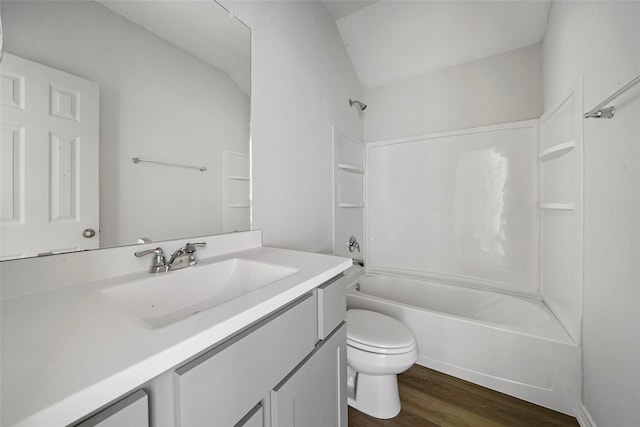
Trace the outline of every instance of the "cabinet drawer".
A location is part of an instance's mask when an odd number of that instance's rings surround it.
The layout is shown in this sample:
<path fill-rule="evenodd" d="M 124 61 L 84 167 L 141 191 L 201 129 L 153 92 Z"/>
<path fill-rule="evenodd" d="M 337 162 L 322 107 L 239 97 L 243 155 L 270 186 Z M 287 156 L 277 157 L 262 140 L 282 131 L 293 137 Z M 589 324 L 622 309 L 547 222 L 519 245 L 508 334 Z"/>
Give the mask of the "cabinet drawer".
<path fill-rule="evenodd" d="M 307 294 L 297 301 L 282 309 L 197 358 L 179 368 L 175 372 L 178 425 L 184 427 L 211 425 L 221 425 L 232 426 L 240 420 L 290 371 L 314 348 L 317 327 L 316 310 L 316 300 L 312 294 Z"/>
<path fill-rule="evenodd" d="M 344 275 L 339 275 L 321 285 L 318 289 L 318 338 L 322 340 L 326 338 L 346 317 L 346 285 Z"/>
<path fill-rule="evenodd" d="M 148 395 L 142 390 L 138 390 L 119 401 L 109 406 L 92 416 L 78 424 L 74 424 L 74 427 L 119 427 L 123 426 L 134 427 L 149 427 L 149 418 Z"/>

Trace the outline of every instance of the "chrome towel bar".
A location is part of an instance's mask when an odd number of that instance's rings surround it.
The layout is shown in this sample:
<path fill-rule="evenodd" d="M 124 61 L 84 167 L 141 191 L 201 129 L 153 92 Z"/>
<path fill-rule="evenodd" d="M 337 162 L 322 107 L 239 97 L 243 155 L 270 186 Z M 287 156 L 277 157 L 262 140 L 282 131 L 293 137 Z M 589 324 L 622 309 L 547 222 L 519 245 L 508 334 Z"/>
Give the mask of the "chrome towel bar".
<path fill-rule="evenodd" d="M 615 114 L 615 107 L 613 106 L 602 108 L 604 107 L 616 98 L 636 84 L 640 81 L 640 75 L 639 75 L 612 95 L 607 98 L 602 102 L 588 112 L 584 114 L 584 118 L 613 118 Z"/>
<path fill-rule="evenodd" d="M 178 167 L 192 169 L 196 169 L 202 172 L 207 170 L 207 168 L 203 166 L 202 167 L 198 166 L 194 166 L 181 164 L 171 163 L 159 161 L 144 159 L 140 157 L 132 157 L 133 163 L 144 163 L 142 162 L 160 164 L 162 165 Z"/>

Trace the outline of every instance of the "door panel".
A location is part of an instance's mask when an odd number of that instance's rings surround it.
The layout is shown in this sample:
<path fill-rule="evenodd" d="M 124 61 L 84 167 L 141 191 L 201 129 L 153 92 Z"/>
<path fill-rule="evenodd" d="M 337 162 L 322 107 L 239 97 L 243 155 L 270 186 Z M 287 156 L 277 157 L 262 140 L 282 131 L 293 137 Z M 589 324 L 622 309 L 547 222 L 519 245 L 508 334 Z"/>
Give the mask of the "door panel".
<path fill-rule="evenodd" d="M 98 234 L 91 238 L 83 238 L 83 230 L 89 228 L 98 231 L 98 197 L 99 85 L 93 82 L 4 52 L 2 64 L 2 129 L 1 160 L 2 214 L 1 221 L 2 243 L 1 255 L 3 259 L 100 247 Z"/>

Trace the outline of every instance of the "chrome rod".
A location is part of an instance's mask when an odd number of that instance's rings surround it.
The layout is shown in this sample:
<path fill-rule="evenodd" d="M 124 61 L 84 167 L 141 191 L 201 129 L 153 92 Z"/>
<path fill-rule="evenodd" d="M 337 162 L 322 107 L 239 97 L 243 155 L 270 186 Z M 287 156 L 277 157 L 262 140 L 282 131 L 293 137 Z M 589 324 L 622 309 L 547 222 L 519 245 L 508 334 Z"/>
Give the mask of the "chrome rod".
<path fill-rule="evenodd" d="M 195 166 L 180 164 L 164 162 L 152 160 L 144 159 L 140 157 L 132 157 L 133 163 L 144 163 L 142 162 L 158 164 L 167 166 L 171 166 L 191 169 L 195 169 L 201 171 L 205 171 L 208 169 L 205 167 Z"/>
<path fill-rule="evenodd" d="M 584 114 L 584 118 L 612 118 L 615 113 L 615 108 L 614 106 L 603 108 L 604 107 L 616 98 L 636 84 L 640 81 L 640 75 L 639 75 L 612 95 L 607 98 L 602 102 L 588 112 Z"/>

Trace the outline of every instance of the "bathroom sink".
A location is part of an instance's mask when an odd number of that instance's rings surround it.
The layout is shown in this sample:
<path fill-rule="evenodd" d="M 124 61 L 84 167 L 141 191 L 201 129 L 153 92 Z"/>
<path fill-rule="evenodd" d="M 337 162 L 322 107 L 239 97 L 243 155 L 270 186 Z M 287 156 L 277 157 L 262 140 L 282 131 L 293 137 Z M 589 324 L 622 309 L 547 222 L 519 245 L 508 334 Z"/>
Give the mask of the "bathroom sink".
<path fill-rule="evenodd" d="M 234 258 L 220 262 L 207 264 L 202 263 L 195 266 L 171 272 L 148 276 L 143 279 L 118 286 L 101 290 L 103 294 L 141 319 L 153 328 L 162 327 L 224 303 L 297 272 L 297 270 L 289 267 Z"/>

